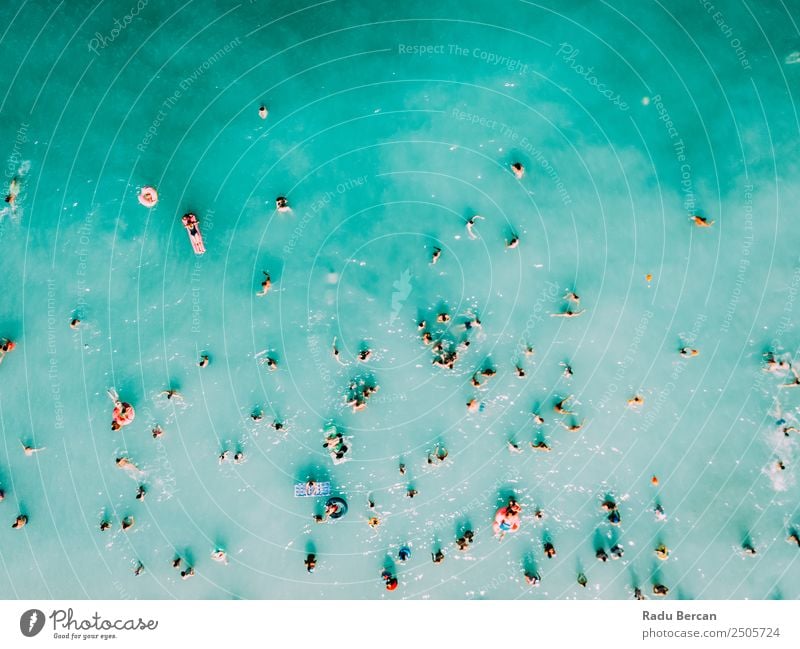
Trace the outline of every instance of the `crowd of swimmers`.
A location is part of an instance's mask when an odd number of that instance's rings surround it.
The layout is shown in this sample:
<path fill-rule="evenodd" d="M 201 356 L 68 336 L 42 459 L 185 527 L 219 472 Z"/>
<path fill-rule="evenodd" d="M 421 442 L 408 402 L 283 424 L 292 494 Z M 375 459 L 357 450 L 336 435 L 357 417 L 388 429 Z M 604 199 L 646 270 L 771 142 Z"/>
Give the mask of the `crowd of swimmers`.
<path fill-rule="evenodd" d="M 416 322 L 422 345 L 431 349 L 433 366 L 452 371 L 471 346 L 470 336 L 483 327 L 479 316 L 474 313 L 454 317 L 444 308 Z M 523 505 L 511 496 L 497 509 L 492 527 L 498 541 L 519 530 L 522 522 Z M 359 377 L 349 383 L 344 404 L 355 412 L 363 410 L 380 387 L 370 378 Z M 322 443 L 335 465 L 344 462 L 350 449 L 346 436 L 337 426 L 328 426 Z M 575 396 L 571 394 L 557 399 L 553 406 L 554 412 L 565 418 L 560 423 L 565 430 L 576 433 L 583 429 L 586 420 L 577 420 L 573 407 Z M 122 400 L 112 388 L 108 394 L 113 403 L 111 430 L 117 431 L 133 422 L 135 415 L 134 406 Z M 769 352 L 764 355 L 764 371 L 775 374 L 791 373 L 793 379 L 779 388 L 800 387 L 800 376 L 790 362 Z M 575 318 L 587 313 L 576 291 L 571 289 L 564 294 L 562 308 L 549 315 L 555 318 Z M 334 495 L 326 501 L 322 513 L 314 514 L 314 520 L 319 523 L 336 520 L 347 514 L 348 506 L 343 498 Z M 601 502 L 600 507 L 609 525 L 619 526 L 623 519 L 615 499 L 607 496 Z M 470 384 L 480 390 L 498 374 L 495 367 L 481 366 L 471 375 Z M 618 541 L 609 547 L 596 547 L 595 558 L 602 563 L 623 558 L 624 550 Z M 469 526 L 455 537 L 456 552 L 470 552 L 476 537 L 475 531 Z M 184 581 L 196 575 L 194 566 L 185 557 L 175 556 L 170 563 Z M 448 449 L 440 442 L 427 454 L 427 465 L 441 466 L 449 457 Z M 244 463 L 245 457 L 243 450 L 223 448 L 218 456 L 219 463 Z M 387 567 L 380 574 L 386 590 L 392 591 L 398 588 L 399 580 L 395 571 Z M 116 466 L 138 477 L 143 473 L 129 457 L 116 457 Z M 270 272 L 263 269 L 258 297 L 267 297 L 273 286 Z M 537 587 L 543 581 L 538 571 L 526 567 L 522 575 L 527 585 Z M 471 240 L 479 239 L 475 226 L 485 217 L 475 214 L 466 220 L 466 231 Z M 541 548 L 547 559 L 554 559 L 558 553 L 551 538 L 544 537 Z M 13 178 L 5 201 L 13 207 L 20 189 L 18 178 Z M 318 560 L 316 552 L 308 552 L 303 562 L 307 573 L 314 573 Z M 663 543 L 658 543 L 653 550 L 657 560 L 668 561 L 671 550 Z M 410 543 L 399 547 L 396 559 L 403 565 L 412 558 Z M 0 342 L 0 362 L 16 347 L 13 341 L 4 337 Z M 217 547 L 211 553 L 211 560 L 228 565 L 228 555 L 224 549 Z M 275 198 L 275 209 L 283 214 L 292 210 L 285 195 Z M 169 401 L 180 402 L 183 398 L 176 389 L 168 388 L 159 394 Z M 689 218 L 698 227 L 710 228 L 715 222 L 700 215 L 693 215 Z M 512 250 L 520 245 L 520 236 L 510 231 L 505 240 L 505 247 Z M 431 553 L 432 563 L 439 565 L 445 561 L 445 549 L 437 546 Z M 367 363 L 372 356 L 372 350 L 363 346 L 356 355 L 356 362 Z M 644 396 L 636 394 L 627 400 L 628 408 L 639 409 L 644 405 Z M 20 513 L 11 525 L 15 530 L 25 527 L 29 521 L 27 513 Z M 670 590 L 659 581 L 654 581 L 652 591 L 654 596 L 666 596 Z M 515 162 L 509 166 L 515 177 L 521 180 L 525 174 L 523 163 Z M 677 352 L 684 358 L 697 357 L 700 351 L 684 345 Z M 273 371 L 278 369 L 278 362 L 271 354 L 258 360 Z M 136 522 L 131 514 L 119 520 L 122 531 L 129 531 Z M 442 247 L 433 246 L 429 264 L 435 265 L 442 259 Z M 536 451 L 549 451 L 550 447 L 542 438 L 529 442 Z M 666 521 L 666 514 L 660 502 L 656 502 L 653 510 L 657 521 Z M 800 547 L 800 532 L 792 528 L 786 541 Z M 752 556 L 757 552 L 751 540 L 742 543 L 742 553 Z M 22 442 L 24 455 L 31 456 L 44 450 Z M 155 189 L 149 188 L 143 204 L 154 205 L 157 200 Z M 528 376 L 520 361 L 514 363 L 514 371 L 519 380 Z M 146 485 L 139 483 L 135 495 L 136 500 L 143 501 L 147 493 Z M 477 397 L 467 402 L 468 411 L 473 412 L 483 408 Z M 112 529 L 112 521 L 104 515 L 99 526 L 101 533 Z M 370 527 L 377 528 L 381 521 L 373 511 L 366 521 Z M 335 338 L 331 347 L 334 359 L 344 366 Z M 584 572 L 578 571 L 576 583 L 585 588 L 589 582 Z M 546 422 L 538 411 L 532 413 L 534 425 L 540 427 Z M 564 378 L 571 379 L 574 371 L 568 363 L 562 363 Z M 200 368 L 209 366 L 210 356 L 204 352 L 197 363 Z M 509 439 L 507 448 L 514 453 L 523 452 L 519 444 Z M 781 419 L 785 436 L 799 430 Z M 414 499 L 420 492 L 409 484 L 404 495 Z M 154 440 L 165 433 L 158 424 L 151 429 Z M 259 409 L 250 415 L 254 422 L 262 421 L 263 415 Z M 634 594 L 635 599 L 646 599 L 643 591 L 635 585 Z M 73 330 L 81 325 L 80 319 L 74 316 L 69 323 Z M 134 575 L 142 574 L 145 565 L 136 561 Z M 269 110 L 263 104 L 257 113 L 265 120 Z M 271 425 L 277 432 L 283 429 L 284 423 L 276 420 Z M 317 485 L 310 479 L 305 485 L 311 494 Z M 523 351 L 527 357 L 535 352 L 527 343 Z M 541 520 L 545 514 L 537 508 L 532 515 Z M 370 510 L 375 510 L 375 501 L 370 497 L 367 502 Z M 406 466 L 402 461 L 399 465 L 400 474 L 405 476 Z M 197 218 L 186 225 L 196 229 Z M 654 476 L 651 483 L 656 486 L 659 480 Z M 6 494 L 0 489 L 0 502 Z"/>

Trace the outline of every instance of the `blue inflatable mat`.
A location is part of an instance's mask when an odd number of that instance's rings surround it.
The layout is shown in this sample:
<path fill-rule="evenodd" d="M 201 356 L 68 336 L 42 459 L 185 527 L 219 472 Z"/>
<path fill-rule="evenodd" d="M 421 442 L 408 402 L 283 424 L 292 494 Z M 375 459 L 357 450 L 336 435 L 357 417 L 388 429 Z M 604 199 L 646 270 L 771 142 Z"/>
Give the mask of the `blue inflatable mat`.
<path fill-rule="evenodd" d="M 322 497 L 329 496 L 331 492 L 330 482 L 315 482 L 311 487 L 306 483 L 298 483 L 294 485 L 294 497 Z"/>

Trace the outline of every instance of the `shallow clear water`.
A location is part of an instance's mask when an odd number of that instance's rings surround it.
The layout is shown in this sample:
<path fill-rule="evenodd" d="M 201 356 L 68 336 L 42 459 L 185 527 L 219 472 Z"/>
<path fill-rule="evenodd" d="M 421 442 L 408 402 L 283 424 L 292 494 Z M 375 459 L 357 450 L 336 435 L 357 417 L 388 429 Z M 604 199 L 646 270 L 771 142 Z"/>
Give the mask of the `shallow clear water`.
<path fill-rule="evenodd" d="M 19 344 L 0 366 L 0 489 L 0 595 L 10 598 L 378 598 L 627 598 L 658 580 L 681 598 L 800 597 L 800 550 L 783 540 L 798 525 L 797 440 L 776 428 L 775 403 L 792 422 L 800 395 L 776 387 L 787 378 L 762 372 L 764 351 L 793 354 L 798 342 L 795 302 L 800 276 L 796 228 L 798 120 L 794 101 L 800 65 L 785 62 L 799 46 L 795 17 L 764 3 L 685 4 L 679 12 L 634 2 L 493 4 L 471 1 L 433 3 L 251 2 L 145 6 L 132 17 L 110 3 L 27 3 L 3 6 L 0 116 L 6 180 L 22 177 L 16 208 L 0 221 L 4 290 L 0 332 Z M 476 309 L 483 325 L 453 371 L 433 367 L 415 324 L 445 306 L 456 317 Z M 346 518 L 321 526 L 311 520 L 322 502 L 293 497 L 293 483 L 327 478 L 351 506 Z M 491 536 L 493 512 L 512 491 L 524 505 L 521 531 L 499 542 Z M 323 426 L 332 419 L 350 435 L 350 461 L 334 466 L 322 447 Z M 381 386 L 365 410 L 354 414 L 343 404 L 350 379 L 368 376 Z M 137 409 L 134 424 L 112 433 L 107 389 L 113 386 Z M 396 568 L 401 587 L 386 593 L 378 574 L 403 542 L 412 544 L 413 558 Z M 178 217 L 191 209 L 199 215 L 208 253 L 195 258 Z M 583 430 L 567 433 L 552 404 L 571 393 Z M 580 319 L 549 318 L 572 287 L 582 296 Z M 532 452 L 534 407 L 541 407 L 550 454 Z M 598 505 L 608 493 L 619 502 L 623 525 L 612 528 Z M 197 577 L 183 582 L 169 563 L 177 552 L 195 566 Z M 150 212 L 136 202 L 139 187 L 155 184 L 161 200 Z M 477 532 L 471 551 L 458 554 L 453 541 L 467 525 Z M 476 391 L 469 377 L 487 362 L 498 376 Z M 619 541 L 624 558 L 601 565 L 593 554 Z M 443 466 L 430 468 L 425 459 L 439 442 L 451 453 Z M 245 450 L 244 465 L 217 463 L 224 448 Z M 144 471 L 139 480 L 114 466 L 124 454 Z M 708 229 L 694 228 L 687 217 L 697 211 L 716 222 Z M 262 269 L 272 273 L 272 292 L 257 298 Z M 302 559 L 313 545 L 320 565 L 307 575 Z M 522 567 L 540 571 L 541 587 L 527 587 Z M 292 215 L 274 212 L 277 195 L 289 197 Z M 181 390 L 183 405 L 158 396 L 169 386 Z M 545 560 L 541 542 L 551 536 L 559 555 Z M 464 221 L 477 212 L 477 240 L 468 238 Z M 228 567 L 209 558 L 217 545 L 228 550 Z M 683 360 L 676 351 L 685 344 L 700 349 L 699 357 Z M 362 343 L 375 351 L 366 365 L 354 361 Z M 440 542 L 448 558 L 434 566 L 428 555 Z M 749 534 L 759 554 L 744 558 L 740 546 Z M 625 407 L 637 391 L 646 398 L 639 413 Z M 19 511 L 31 518 L 24 530 L 9 529 Z M 528 169 L 520 182 L 508 170 L 517 159 Z M 652 552 L 663 541 L 672 552 L 664 564 Z M 382 525 L 368 527 L 370 494 Z M 274 373 L 258 362 L 269 353 L 279 361 Z M 468 414 L 464 404 L 475 396 L 484 410 Z M 135 528 L 122 533 L 119 520 L 135 515 Z M 140 481 L 149 491 L 143 503 L 133 498 Z M 655 521 L 654 503 L 662 503 L 668 520 Z M 504 249 L 512 232 L 521 237 L 518 249 Z M 46 449 L 26 458 L 20 443 Z M 509 454 L 507 440 L 517 440 L 525 452 Z M 344 366 L 330 356 L 335 336 Z M 104 515 L 114 522 L 111 531 L 97 530 Z M 429 264 L 434 245 L 443 249 L 437 265 Z M 266 415 L 258 424 L 248 416 L 258 406 Z M 256 113 L 263 101 L 271 111 L 265 122 Z M 523 381 L 514 374 L 517 359 L 528 373 Z M 166 431 L 157 441 L 149 433 L 156 423 Z M 196 367 L 203 351 L 212 363 Z"/>

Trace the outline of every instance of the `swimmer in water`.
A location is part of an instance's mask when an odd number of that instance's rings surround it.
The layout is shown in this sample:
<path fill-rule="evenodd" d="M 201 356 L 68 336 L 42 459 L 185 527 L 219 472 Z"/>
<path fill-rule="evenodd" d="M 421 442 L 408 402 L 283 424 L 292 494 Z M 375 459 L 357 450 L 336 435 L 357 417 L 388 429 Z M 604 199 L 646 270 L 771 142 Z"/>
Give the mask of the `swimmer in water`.
<path fill-rule="evenodd" d="M 656 547 L 654 551 L 658 559 L 665 561 L 669 558 L 669 550 L 664 544 L 660 544 L 660 545 Z"/>
<path fill-rule="evenodd" d="M 574 373 L 571 367 L 568 363 L 564 362 L 561 362 L 560 365 L 564 367 L 564 370 L 562 374 L 563 377 L 569 379 L 573 377 Z"/>
<path fill-rule="evenodd" d="M 581 430 L 585 422 L 585 420 L 580 423 L 572 424 L 568 424 L 561 422 L 562 427 L 566 430 L 570 432 L 577 432 Z"/>
<path fill-rule="evenodd" d="M 551 451 L 551 447 L 542 440 L 535 442 L 530 442 L 532 449 L 539 451 L 547 452 Z"/>
<path fill-rule="evenodd" d="M 679 352 L 681 356 L 686 358 L 698 356 L 699 354 L 699 350 L 688 347 L 683 347 Z"/>
<path fill-rule="evenodd" d="M 607 519 L 611 525 L 618 526 L 621 524 L 621 516 L 618 510 L 615 510 L 609 513 Z"/>
<path fill-rule="evenodd" d="M 216 562 L 221 563 L 224 565 L 228 565 L 228 560 L 227 553 L 223 549 L 217 548 L 210 555 L 212 560 Z"/>
<path fill-rule="evenodd" d="M 585 588 L 587 586 L 588 582 L 588 580 L 584 573 L 579 573 L 577 576 L 577 582 L 580 586 Z"/>
<path fill-rule="evenodd" d="M 669 593 L 669 589 L 665 586 L 661 584 L 657 583 L 653 585 L 653 595 L 664 597 Z"/>
<path fill-rule="evenodd" d="M 440 564 L 444 561 L 445 557 L 445 556 L 441 549 L 437 549 L 435 553 L 432 553 L 432 560 L 434 564 Z"/>
<path fill-rule="evenodd" d="M 555 313 L 549 314 L 553 317 L 573 318 L 582 315 L 585 311 L 585 309 L 578 311 L 572 311 L 570 307 L 564 312 Z"/>
<path fill-rule="evenodd" d="M 2 502 L 4 500 L 5 496 L 5 492 L 1 489 L 0 490 L 0 502 Z"/>
<path fill-rule="evenodd" d="M 568 410 L 566 407 L 567 402 L 568 402 L 574 398 L 573 394 L 569 396 L 556 403 L 554 406 L 554 409 L 556 413 L 569 416 L 574 414 L 574 412 Z"/>
<path fill-rule="evenodd" d="M 519 237 L 515 234 L 512 233 L 511 238 L 506 241 L 506 249 L 514 249 L 518 247 L 519 243 Z"/>
<path fill-rule="evenodd" d="M 135 520 L 133 516 L 126 516 L 121 523 L 121 530 L 126 531 L 135 525 Z"/>
<path fill-rule="evenodd" d="M 449 314 L 446 312 L 442 312 L 437 315 L 437 319 L 436 319 L 438 323 L 448 323 L 451 319 Z"/>
<path fill-rule="evenodd" d="M 119 457 L 121 458 L 116 458 L 115 462 L 117 466 L 122 469 L 129 470 L 137 472 L 139 471 L 138 467 L 131 461 L 125 457 Z"/>
<path fill-rule="evenodd" d="M 245 456 L 243 452 L 242 451 L 238 451 L 234 453 L 233 459 L 233 463 L 236 464 L 241 464 L 245 462 Z"/>
<path fill-rule="evenodd" d="M 444 446 L 437 445 L 432 453 L 429 454 L 427 458 L 427 463 L 430 465 L 439 465 L 443 463 L 448 456 L 448 451 Z"/>
<path fill-rule="evenodd" d="M 778 387 L 783 389 L 786 388 L 791 388 L 800 387 L 800 377 L 794 367 L 792 367 L 791 370 L 794 378 L 792 382 L 784 384 L 779 385 Z"/>
<path fill-rule="evenodd" d="M 99 526 L 100 531 L 102 532 L 106 531 L 111 528 L 111 522 L 105 519 L 103 520 L 102 520 Z"/>
<path fill-rule="evenodd" d="M 23 449 L 25 455 L 29 457 L 34 455 L 34 454 L 42 451 L 46 449 L 46 447 L 41 447 L 37 448 L 29 446 L 21 442 Z"/>
<path fill-rule="evenodd" d="M 193 567 L 188 567 L 188 569 L 184 571 L 181 571 L 180 574 L 182 580 L 187 580 L 195 575 L 195 571 Z"/>
<path fill-rule="evenodd" d="M 654 509 L 655 517 L 657 521 L 663 521 L 668 520 L 662 506 L 659 502 Z"/>
<path fill-rule="evenodd" d="M 639 587 L 635 587 L 634 590 L 634 598 L 637 600 L 646 600 L 646 598 Z"/>
<path fill-rule="evenodd" d="M 12 529 L 20 529 L 25 526 L 28 522 L 28 518 L 25 514 L 21 514 L 16 517 L 15 522 L 11 525 Z"/>
<path fill-rule="evenodd" d="M 475 234 L 473 230 L 477 220 L 482 220 L 485 218 L 479 215 L 474 215 L 467 221 L 466 226 L 469 238 L 474 240 L 479 238 Z"/>
<path fill-rule="evenodd" d="M 438 261 L 441 255 L 442 250 L 438 247 L 434 247 L 430 263 L 432 264 L 430 265 L 435 265 Z"/>
<path fill-rule="evenodd" d="M 763 368 L 763 371 L 773 373 L 784 372 L 791 369 L 790 363 L 784 360 L 778 360 L 775 356 L 773 352 L 768 352 L 763 355 L 767 366 Z"/>
<path fill-rule="evenodd" d="M 536 425 L 543 425 L 545 422 L 544 418 L 538 413 L 537 412 L 533 412 L 532 414 L 533 420 Z"/>
<path fill-rule="evenodd" d="M 523 451 L 521 447 L 517 443 L 510 441 L 507 442 L 507 447 L 511 453 L 518 454 L 522 453 Z"/>
<path fill-rule="evenodd" d="M 254 411 L 250 414 L 251 419 L 255 422 L 259 422 L 264 419 L 263 418 L 263 410 L 259 409 Z"/>
<path fill-rule="evenodd" d="M 694 215 L 688 218 L 698 227 L 710 227 L 716 222 L 712 220 L 710 221 L 706 218 L 699 215 Z"/>
<path fill-rule="evenodd" d="M 134 569 L 134 574 L 135 576 L 139 576 L 144 570 L 144 565 L 140 562 L 139 561 Z"/>
<path fill-rule="evenodd" d="M 284 196 L 280 196 L 275 199 L 276 209 L 280 212 L 285 212 L 290 211 L 288 200 Z"/>
<path fill-rule="evenodd" d="M 332 353 L 334 358 L 339 364 L 344 365 L 345 365 L 341 359 L 340 358 L 340 352 L 336 345 L 337 337 L 334 337 L 332 347 Z"/>
<path fill-rule="evenodd" d="M 526 377 L 526 373 L 524 369 L 518 364 L 516 365 L 515 366 L 515 370 L 517 377 L 517 378 L 522 379 Z"/>
<path fill-rule="evenodd" d="M 511 169 L 517 179 L 519 180 L 523 178 L 525 173 L 525 169 L 521 162 L 515 162 L 510 165 Z"/>
<path fill-rule="evenodd" d="M 265 105 L 261 105 L 258 112 L 259 116 L 262 120 L 266 119 L 268 115 L 268 110 Z"/>
<path fill-rule="evenodd" d="M 358 356 L 358 360 L 361 362 L 367 362 L 371 358 L 372 354 L 372 350 L 366 348 L 359 351 Z"/>
<path fill-rule="evenodd" d="M 456 545 L 459 551 L 464 552 L 468 551 L 474 539 L 474 533 L 470 530 L 466 530 L 462 536 L 456 539 Z"/>
<path fill-rule="evenodd" d="M 608 512 L 616 511 L 617 507 L 616 503 L 610 499 L 605 499 L 600 506 L 601 510 Z"/>
<path fill-rule="evenodd" d="M 146 490 L 144 486 L 140 485 L 135 496 L 136 500 L 143 501 L 144 499 L 146 494 Z"/>
<path fill-rule="evenodd" d="M 555 557 L 557 553 L 555 548 L 553 544 L 549 541 L 544 543 L 544 553 L 546 557 L 551 559 Z"/>
<path fill-rule="evenodd" d="M 406 496 L 413 499 L 414 497 L 418 495 L 419 491 L 413 488 L 409 488 L 406 492 Z"/>
<path fill-rule="evenodd" d="M 800 547 L 800 536 L 797 531 L 791 531 L 789 535 L 786 539 L 788 543 L 791 543 Z"/>
<path fill-rule="evenodd" d="M 644 397 L 638 394 L 633 397 L 627 400 L 627 404 L 629 408 L 635 409 L 643 405 L 644 401 Z"/>
<path fill-rule="evenodd" d="M 166 396 L 167 400 L 174 400 L 177 402 L 182 402 L 183 398 L 181 394 L 176 390 L 172 388 L 159 392 L 159 396 L 163 395 Z"/>
<path fill-rule="evenodd" d="M 478 412 L 480 408 L 480 404 L 477 399 L 474 398 L 468 401 L 466 405 L 468 412 L 475 413 L 473 412 Z"/>
<path fill-rule="evenodd" d="M 14 207 L 16 199 L 19 193 L 20 185 L 18 178 L 14 177 L 10 182 L 9 187 L 9 192 L 5 198 L 5 202 Z"/>
<path fill-rule="evenodd" d="M 370 527 L 374 529 L 377 528 L 380 524 L 380 519 L 374 516 L 369 518 L 367 522 Z"/>
<path fill-rule="evenodd" d="M 198 362 L 198 367 L 203 368 L 207 367 L 209 363 L 209 356 L 205 354 L 204 354 L 200 356 L 200 360 Z"/>
<path fill-rule="evenodd" d="M 81 322 L 79 318 L 73 318 L 70 322 L 70 328 L 74 330 L 78 329 L 79 326 Z"/>
<path fill-rule="evenodd" d="M 4 338 L 0 340 L 0 364 L 7 353 L 14 350 L 16 344 L 12 341 Z"/>
<path fill-rule="evenodd" d="M 536 573 L 532 572 L 526 570 L 524 573 L 524 577 L 528 585 L 532 587 L 536 587 L 540 585 L 541 580 L 540 576 Z"/>
<path fill-rule="evenodd" d="M 575 306 L 579 306 L 580 302 L 580 298 L 574 291 L 568 290 L 565 295 L 563 299 L 574 304 Z"/>
<path fill-rule="evenodd" d="M 262 271 L 263 275 L 264 275 L 264 279 L 261 283 L 261 290 L 255 294 L 260 297 L 267 295 L 271 287 L 271 281 L 270 274 L 266 271 Z"/>
<path fill-rule="evenodd" d="M 531 356 L 535 354 L 535 351 L 532 345 L 526 343 L 525 347 L 524 352 L 526 356 Z"/>
<path fill-rule="evenodd" d="M 228 461 L 229 457 L 230 457 L 230 451 L 228 450 L 223 450 L 218 457 L 220 465 Z"/>
<path fill-rule="evenodd" d="M 308 573 L 313 573 L 316 567 L 316 555 L 313 553 L 309 553 L 305 559 L 304 564 Z"/>
<path fill-rule="evenodd" d="M 278 369 L 278 365 L 276 360 L 271 357 L 267 357 L 263 360 L 263 364 L 266 364 L 268 368 L 270 371 L 274 371 Z"/>
<path fill-rule="evenodd" d="M 604 563 L 608 561 L 609 557 L 605 550 L 601 548 L 596 551 L 596 558 L 600 561 Z"/>
<path fill-rule="evenodd" d="M 742 549 L 745 555 L 754 556 L 758 553 L 755 548 L 750 541 L 745 541 L 742 545 Z"/>
<path fill-rule="evenodd" d="M 406 466 L 403 462 L 399 463 L 399 472 L 401 475 L 405 475 L 406 473 Z"/>
<path fill-rule="evenodd" d="M 411 556 L 411 552 L 410 548 L 406 546 L 399 547 L 398 556 L 399 561 L 405 563 Z"/>
<path fill-rule="evenodd" d="M 623 557 L 624 551 L 620 544 L 615 544 L 610 550 L 612 559 L 615 560 L 619 559 Z"/>

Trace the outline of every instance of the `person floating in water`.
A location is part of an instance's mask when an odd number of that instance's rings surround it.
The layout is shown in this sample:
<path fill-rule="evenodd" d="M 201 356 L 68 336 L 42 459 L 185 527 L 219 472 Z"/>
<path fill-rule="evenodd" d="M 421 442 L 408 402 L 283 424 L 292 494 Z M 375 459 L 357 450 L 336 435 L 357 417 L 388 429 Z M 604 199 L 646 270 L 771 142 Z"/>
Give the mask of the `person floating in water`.
<path fill-rule="evenodd" d="M 400 562 L 404 563 L 411 558 L 412 555 L 410 547 L 406 545 L 404 545 L 399 548 L 398 553 L 398 558 Z"/>
<path fill-rule="evenodd" d="M 168 401 L 173 400 L 177 402 L 182 402 L 183 398 L 179 391 L 175 389 L 169 388 L 171 389 L 164 390 L 159 393 L 159 396 L 165 396 Z"/>
<path fill-rule="evenodd" d="M 435 265 L 438 261 L 440 257 L 442 252 L 441 248 L 437 247 L 433 247 L 433 252 L 431 258 L 431 262 L 430 260 L 431 265 Z"/>
<path fill-rule="evenodd" d="M 506 242 L 506 249 L 514 249 L 518 247 L 520 241 L 518 235 L 512 233 L 510 237 Z"/>
<path fill-rule="evenodd" d="M 135 576 L 137 576 L 141 575 L 144 571 L 144 566 L 139 560 L 136 565 L 133 572 Z"/>
<path fill-rule="evenodd" d="M 791 366 L 792 375 L 793 373 L 793 378 L 792 382 L 779 385 L 778 388 L 791 388 L 800 387 L 800 376 L 795 368 Z"/>
<path fill-rule="evenodd" d="M 0 362 L 1 364 L 6 354 L 14 350 L 17 344 L 8 339 L 4 338 L 0 340 Z"/>
<path fill-rule="evenodd" d="M 11 525 L 12 529 L 20 529 L 26 526 L 28 522 L 28 515 L 21 514 L 16 517 L 15 522 Z"/>
<path fill-rule="evenodd" d="M 763 370 L 770 373 L 779 373 L 789 371 L 791 367 L 790 363 L 785 360 L 777 358 L 772 351 L 764 353 L 765 366 Z"/>
<path fill-rule="evenodd" d="M 261 284 L 261 290 L 255 294 L 260 297 L 267 295 L 271 287 L 271 281 L 270 274 L 266 271 L 262 271 L 264 278 Z"/>
<path fill-rule="evenodd" d="M 334 337 L 332 347 L 332 353 L 334 358 L 339 364 L 344 365 L 346 364 L 340 359 L 340 352 L 336 345 L 337 337 Z"/>
<path fill-rule="evenodd" d="M 210 555 L 212 560 L 216 562 L 221 563 L 224 565 L 228 565 L 228 558 L 227 554 L 225 550 L 220 548 L 216 548 Z"/>
<path fill-rule="evenodd" d="M 634 409 L 638 408 L 643 405 L 644 401 L 644 397 L 638 394 L 633 397 L 627 400 L 627 404 L 630 408 Z"/>
<path fill-rule="evenodd" d="M 531 571 L 526 570 L 524 573 L 524 577 L 527 584 L 532 587 L 536 587 L 540 585 L 541 579 L 538 573 Z"/>
<path fill-rule="evenodd" d="M 543 545 L 545 557 L 551 559 L 553 558 L 558 554 L 552 542 L 548 541 Z"/>
<path fill-rule="evenodd" d="M 565 295 L 563 299 L 575 305 L 576 307 L 580 305 L 580 298 L 573 290 L 568 290 Z"/>
<path fill-rule="evenodd" d="M 459 551 L 465 552 L 469 550 L 474 540 L 474 535 L 473 531 L 468 529 L 463 534 L 463 535 L 456 539 L 456 545 Z"/>
<path fill-rule="evenodd" d="M 445 556 L 441 548 L 438 548 L 435 553 L 432 553 L 432 560 L 434 564 L 440 564 L 444 562 Z"/>
<path fill-rule="evenodd" d="M 152 430 L 151 432 L 154 439 L 160 438 L 162 436 L 164 432 L 160 425 L 156 425 Z"/>
<path fill-rule="evenodd" d="M 668 595 L 669 589 L 664 585 L 659 583 L 653 584 L 653 594 L 657 596 L 664 597 Z"/>
<path fill-rule="evenodd" d="M 513 173 L 518 180 L 520 180 L 524 177 L 525 169 L 522 163 L 519 162 L 515 162 L 510 165 L 510 167 Z"/>
<path fill-rule="evenodd" d="M 448 451 L 444 446 L 437 445 L 432 453 L 428 453 L 427 462 L 430 465 L 439 465 L 443 463 L 448 456 Z"/>
<path fill-rule="evenodd" d="M 396 589 L 399 583 L 397 579 L 388 569 L 384 569 L 381 574 L 381 577 L 384 582 L 386 590 L 392 591 Z"/>
<path fill-rule="evenodd" d="M 308 553 L 304 561 L 304 564 L 308 573 L 313 573 L 315 569 L 317 564 L 316 555 L 313 553 Z"/>
<path fill-rule="evenodd" d="M 275 199 L 276 209 L 280 212 L 286 212 L 290 211 L 289 203 L 286 197 L 280 196 Z"/>
<path fill-rule="evenodd" d="M 663 544 L 661 544 L 656 547 L 654 551 L 658 559 L 665 561 L 669 558 L 670 550 Z"/>
<path fill-rule="evenodd" d="M 268 115 L 268 110 L 266 106 L 265 105 L 261 105 L 258 112 L 259 116 L 262 120 L 266 119 Z"/>
<path fill-rule="evenodd" d="M 21 442 L 23 449 L 24 454 L 29 457 L 32 456 L 36 453 L 46 450 L 46 447 L 41 447 L 37 448 L 29 446 L 25 443 Z"/>
<path fill-rule="evenodd" d="M 121 520 L 121 528 L 123 531 L 127 531 L 134 526 L 135 520 L 133 516 L 127 516 Z"/>
<path fill-rule="evenodd" d="M 478 238 L 473 229 L 476 224 L 476 220 L 482 220 L 485 218 L 479 215 L 474 215 L 467 221 L 466 226 L 469 238 L 474 240 Z"/>
<path fill-rule="evenodd" d="M 5 202 L 9 204 L 13 209 L 15 206 L 16 200 L 20 190 L 20 183 L 18 177 L 13 177 L 10 182 L 9 187 L 8 193 L 5 197 Z"/>
<path fill-rule="evenodd" d="M 70 328 L 74 330 L 78 329 L 81 323 L 81 320 L 77 318 L 73 318 L 70 322 Z"/>
<path fill-rule="evenodd" d="M 556 317 L 571 318 L 578 317 L 583 314 L 586 310 L 585 309 L 578 311 L 572 311 L 570 307 L 566 311 L 557 313 L 551 313 L 550 316 L 552 317 Z"/>
<path fill-rule="evenodd" d="M 203 368 L 207 367 L 210 361 L 209 360 L 209 356 L 206 354 L 202 354 L 199 361 L 198 362 L 198 367 Z"/>
<path fill-rule="evenodd" d="M 568 410 L 566 406 L 567 403 L 574 398 L 574 395 L 570 395 L 565 398 L 554 404 L 554 409 L 556 413 L 567 416 L 574 415 L 574 412 Z"/>
<path fill-rule="evenodd" d="M 714 224 L 715 220 L 710 220 L 710 221 L 706 218 L 699 215 L 693 215 L 688 218 L 698 227 L 710 227 Z"/>

